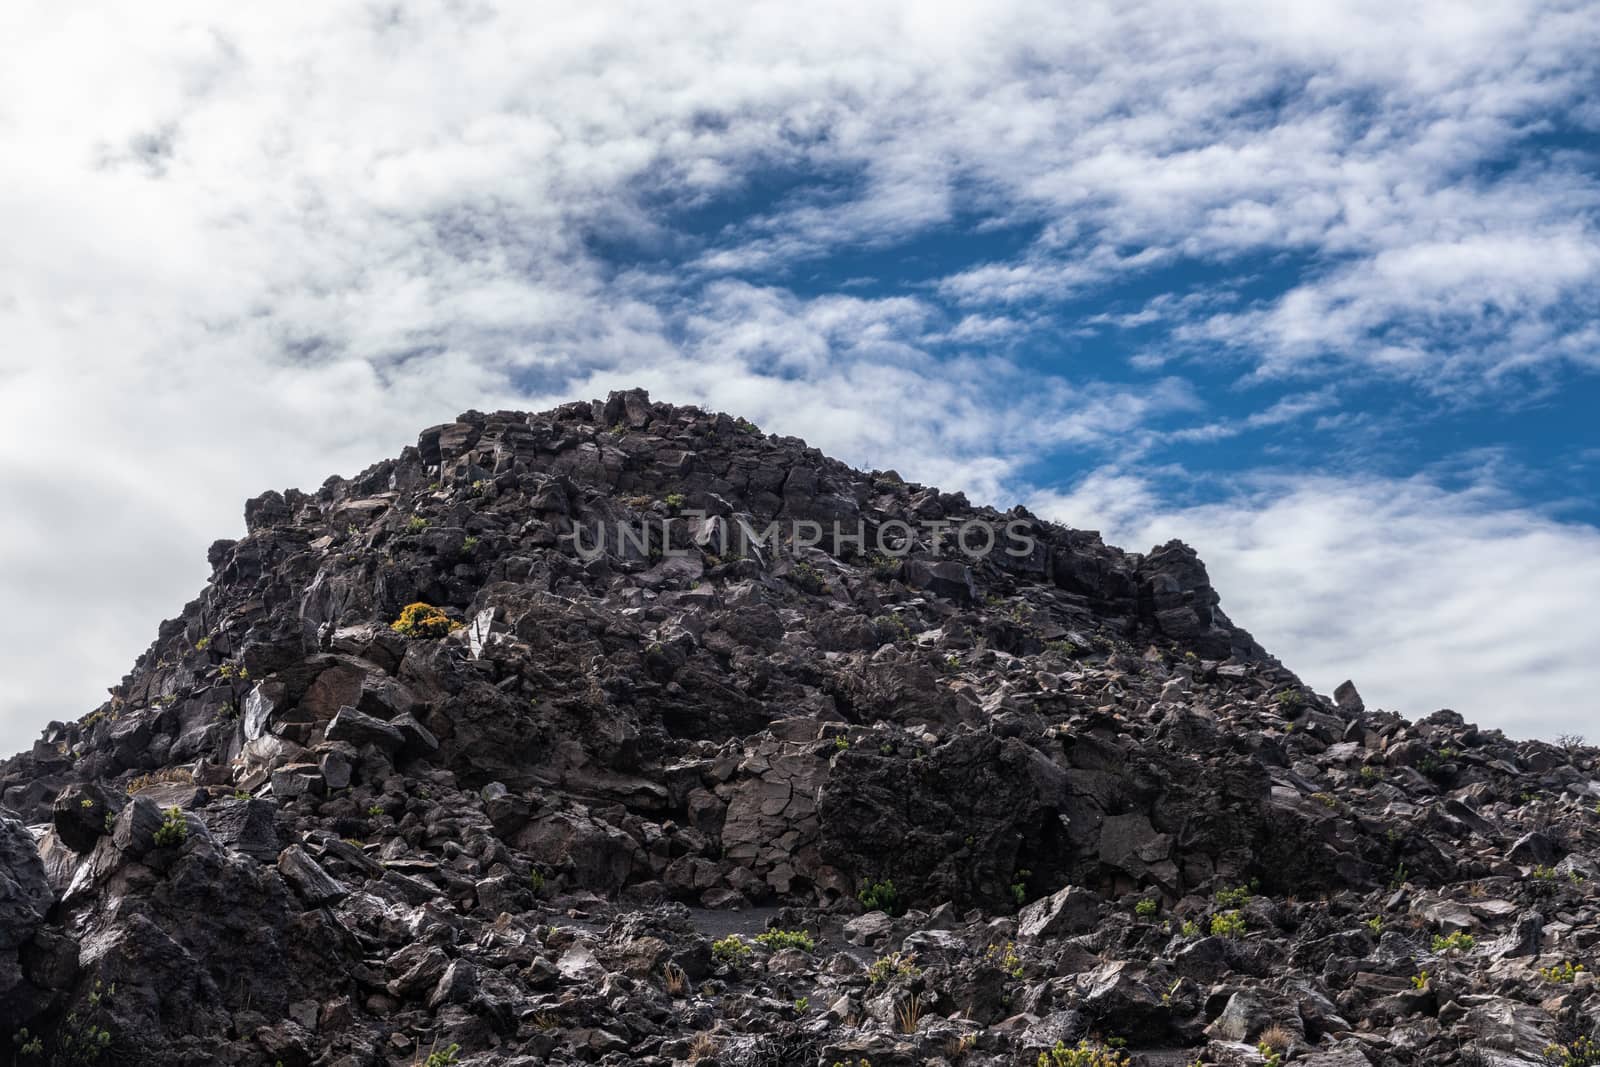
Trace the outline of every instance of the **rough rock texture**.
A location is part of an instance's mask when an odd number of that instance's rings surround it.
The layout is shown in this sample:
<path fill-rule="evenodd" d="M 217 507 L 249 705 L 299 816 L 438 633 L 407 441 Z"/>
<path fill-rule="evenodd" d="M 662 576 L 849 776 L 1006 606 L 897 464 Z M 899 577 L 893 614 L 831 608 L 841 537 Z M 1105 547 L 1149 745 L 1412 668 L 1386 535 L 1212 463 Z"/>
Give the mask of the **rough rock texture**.
<path fill-rule="evenodd" d="M 516 1064 L 1030 1065 L 1058 1042 L 1121 1040 L 1143 1065 L 1260 1064 L 1263 1030 L 1299 1065 L 1561 1064 L 1597 1016 L 1592 964 L 1600 873 L 1600 773 L 1593 748 L 1508 740 L 1441 711 L 1416 724 L 1367 707 L 1348 682 L 1330 700 L 1311 692 L 1227 618 L 1196 554 L 1178 542 L 1133 555 L 1016 510 L 1002 514 L 883 472 L 863 474 L 727 416 L 661 405 L 634 391 L 537 415 L 469 412 L 359 476 L 250 500 L 245 538 L 211 546 L 212 579 L 100 706 L 0 769 L 0 1040 L 25 1062 L 303 1065 Z M 730 531 L 862 525 L 866 543 L 725 545 Z M 963 555 L 949 534 L 967 520 L 1027 535 L 1027 551 Z M 425 633 L 390 627 L 416 601 L 444 613 Z M 657 538 L 647 545 L 615 534 L 647 518 Z M 811 939 L 755 942 L 765 929 L 806 930 Z"/>

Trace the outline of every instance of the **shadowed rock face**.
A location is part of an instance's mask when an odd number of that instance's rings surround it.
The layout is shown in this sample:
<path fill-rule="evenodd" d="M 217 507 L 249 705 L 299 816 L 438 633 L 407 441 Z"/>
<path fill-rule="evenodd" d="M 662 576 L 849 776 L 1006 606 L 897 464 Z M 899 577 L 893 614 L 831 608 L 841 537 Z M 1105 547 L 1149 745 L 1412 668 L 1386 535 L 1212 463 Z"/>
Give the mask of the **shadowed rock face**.
<path fill-rule="evenodd" d="M 531 1064 L 718 1062 L 732 1064 L 1029 1064 L 1058 1041 L 1120 1035 L 1154 1063 L 1254 1063 L 1260 1030 L 1275 1022 L 1311 1064 L 1455 1063 L 1463 1042 L 1530 1064 L 1594 1016 L 1590 978 L 1551 982 L 1538 968 L 1583 961 L 1596 944 L 1600 788 L 1593 749 L 1512 742 L 1441 712 L 1417 724 L 1366 709 L 1353 685 L 1319 698 L 1228 620 L 1196 554 L 1180 542 L 1129 555 L 1080 532 L 846 466 L 730 417 L 659 404 L 636 391 L 536 415 L 470 412 L 354 478 L 250 500 L 245 538 L 211 546 L 212 580 L 97 709 L 0 767 L 0 996 L 0 1039 L 43 1035 L 42 1062 L 407 1065 L 459 1044 L 462 1062 Z M 713 939 L 772 926 L 810 931 L 815 943 L 712 952 Z M 951 545 L 964 525 L 995 550 L 969 556 Z M 1452 931 L 1477 938 L 1470 951 L 1433 944 Z M 740 545 L 738 532 L 773 529 L 779 540 Z"/>

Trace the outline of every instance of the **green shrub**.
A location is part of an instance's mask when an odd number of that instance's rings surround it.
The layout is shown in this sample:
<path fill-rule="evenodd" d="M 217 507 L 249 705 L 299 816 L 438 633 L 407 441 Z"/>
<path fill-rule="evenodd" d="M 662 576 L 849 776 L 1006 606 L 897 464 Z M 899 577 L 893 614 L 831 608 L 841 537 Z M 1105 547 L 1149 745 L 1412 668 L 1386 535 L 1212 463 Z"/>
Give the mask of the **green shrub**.
<path fill-rule="evenodd" d="M 1014 942 L 1008 941 L 1002 946 L 992 945 L 986 950 L 985 958 L 1015 979 L 1022 979 L 1024 972 L 1023 963 L 1015 948 Z"/>
<path fill-rule="evenodd" d="M 809 953 L 815 950 L 815 940 L 810 934 L 802 930 L 794 931 L 777 929 L 765 932 L 755 937 L 756 942 L 774 951 L 792 948 L 801 950 Z"/>
<path fill-rule="evenodd" d="M 436 1049 L 430 1052 L 424 1063 L 424 1067 L 448 1067 L 459 1062 L 458 1054 L 460 1050 L 459 1044 L 453 1044 L 442 1050 Z"/>
<path fill-rule="evenodd" d="M 673 512 L 677 512 L 683 509 L 687 503 L 687 497 L 681 493 L 674 492 L 666 495 L 663 500 L 667 507 Z"/>
<path fill-rule="evenodd" d="M 1228 911 L 1213 916 L 1210 923 L 1210 932 L 1212 936 L 1231 938 L 1239 938 L 1245 934 L 1247 928 L 1245 918 L 1238 911 Z"/>
<path fill-rule="evenodd" d="M 1215 902 L 1220 906 L 1226 908 L 1239 908 L 1249 902 L 1252 897 L 1252 890 L 1246 886 L 1240 886 L 1234 889 L 1226 889 L 1217 891 L 1214 895 Z"/>
<path fill-rule="evenodd" d="M 751 953 L 751 948 L 738 935 L 730 935 L 713 942 L 712 949 L 714 958 L 720 962 L 732 965 L 736 964 Z"/>
<path fill-rule="evenodd" d="M 1020 869 L 1015 872 L 1016 880 L 1009 888 L 1017 906 L 1022 907 L 1027 901 L 1027 881 L 1031 876 L 1031 869 Z"/>
<path fill-rule="evenodd" d="M 858 900 L 868 911 L 879 910 L 896 915 L 898 907 L 897 895 L 893 881 L 886 879 L 885 880 L 865 885 L 858 894 Z"/>
<path fill-rule="evenodd" d="M 1587 1037 L 1581 1037 L 1567 1044 L 1553 1044 L 1545 1047 L 1543 1051 L 1546 1061 L 1554 1067 L 1593 1067 L 1600 1064 L 1600 1045 Z"/>
<path fill-rule="evenodd" d="M 1154 917 L 1157 913 L 1159 909 L 1158 903 L 1152 899 L 1146 898 L 1138 901 L 1134 908 L 1135 915 L 1143 919 L 1148 919 Z"/>
<path fill-rule="evenodd" d="M 1539 973 L 1548 982 L 1555 984 L 1572 983 L 1578 974 L 1585 972 L 1586 968 L 1582 964 L 1574 965 L 1569 961 L 1565 961 L 1553 967 L 1541 968 Z"/>
<path fill-rule="evenodd" d="M 1476 943 L 1474 936 L 1457 931 L 1446 935 L 1436 935 L 1432 941 L 1432 951 L 1437 954 L 1443 954 L 1472 951 Z"/>
<path fill-rule="evenodd" d="M 175 805 L 166 809 L 162 825 L 156 830 L 153 840 L 156 847 L 180 846 L 186 841 L 188 832 L 187 821 L 181 809 Z"/>
<path fill-rule="evenodd" d="M 1125 1067 L 1129 1062 L 1128 1057 L 1098 1044 L 1082 1041 L 1074 1048 L 1069 1048 L 1059 1040 L 1050 1052 L 1040 1053 L 1036 1062 L 1036 1067 Z"/>
<path fill-rule="evenodd" d="M 899 981 L 913 981 L 921 976 L 922 971 L 915 963 L 915 953 L 895 952 L 878 959 L 868 967 L 869 984 L 877 985 Z"/>
<path fill-rule="evenodd" d="M 450 618 L 440 609 L 421 601 L 406 605 L 398 619 L 391 623 L 390 630 L 409 638 L 434 638 L 443 637 L 465 625 Z"/>
<path fill-rule="evenodd" d="M 807 561 L 795 562 L 788 575 L 790 581 L 805 592 L 816 595 L 825 591 L 827 587 L 826 581 L 821 573 Z"/>

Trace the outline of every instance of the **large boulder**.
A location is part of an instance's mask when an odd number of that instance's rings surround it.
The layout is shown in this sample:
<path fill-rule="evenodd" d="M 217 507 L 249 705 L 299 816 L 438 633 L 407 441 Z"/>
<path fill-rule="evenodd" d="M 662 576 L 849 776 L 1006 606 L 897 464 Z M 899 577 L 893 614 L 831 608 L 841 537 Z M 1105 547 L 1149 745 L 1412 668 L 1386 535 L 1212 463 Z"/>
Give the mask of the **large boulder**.
<path fill-rule="evenodd" d="M 19 950 L 30 943 L 42 924 L 53 902 L 53 895 L 34 837 L 21 822 L 7 814 L 0 814 L 0 1018 L 5 1017 L 4 1005 L 23 992 L 24 976 Z"/>

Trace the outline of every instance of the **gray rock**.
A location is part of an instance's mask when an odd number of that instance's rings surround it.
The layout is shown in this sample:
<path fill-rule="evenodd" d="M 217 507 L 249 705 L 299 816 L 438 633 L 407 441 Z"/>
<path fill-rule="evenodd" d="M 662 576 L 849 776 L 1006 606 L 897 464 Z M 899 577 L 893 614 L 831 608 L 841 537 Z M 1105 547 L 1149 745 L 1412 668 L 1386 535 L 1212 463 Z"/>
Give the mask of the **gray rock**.
<path fill-rule="evenodd" d="M 1035 901 L 1024 908 L 1018 917 L 1018 937 L 1033 940 L 1087 932 L 1097 925 L 1104 901 L 1093 891 L 1080 886 L 1068 886 L 1050 896 Z"/>
<path fill-rule="evenodd" d="M 53 896 L 35 840 L 23 824 L 9 815 L 0 813 L 0 955 L 29 941 L 53 904 Z"/>
<path fill-rule="evenodd" d="M 363 712 L 352 706 L 342 706 L 327 725 L 325 735 L 328 741 L 345 741 L 358 748 L 371 745 L 386 751 L 397 751 L 405 742 L 405 736 L 393 725 Z"/>
<path fill-rule="evenodd" d="M 257 799 L 236 799 L 214 802 L 205 809 L 203 818 L 215 841 L 225 847 L 242 853 L 262 862 L 274 862 L 282 848 L 275 820 L 276 808 L 273 804 Z"/>
<path fill-rule="evenodd" d="M 282 851 L 277 860 L 277 870 L 296 893 L 310 905 L 319 906 L 337 901 L 350 893 L 348 888 L 330 875 L 297 844 Z"/>

